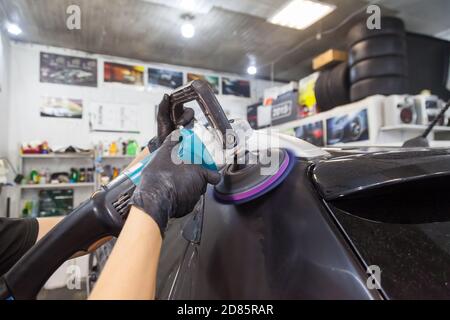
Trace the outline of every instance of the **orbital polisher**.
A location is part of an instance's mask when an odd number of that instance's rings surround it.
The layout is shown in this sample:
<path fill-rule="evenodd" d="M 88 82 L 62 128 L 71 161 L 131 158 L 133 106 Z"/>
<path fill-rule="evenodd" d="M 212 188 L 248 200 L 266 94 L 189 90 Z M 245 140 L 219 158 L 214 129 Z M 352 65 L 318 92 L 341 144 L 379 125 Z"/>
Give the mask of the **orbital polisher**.
<path fill-rule="evenodd" d="M 196 100 L 209 124 L 203 125 L 195 120 L 180 129 L 181 138 L 177 155 L 183 162 L 201 165 L 208 169 L 222 171 L 223 180 L 215 187 L 214 194 L 218 201 L 231 204 L 239 204 L 250 201 L 265 194 L 280 184 L 288 175 L 296 160 L 292 153 L 284 149 L 269 149 L 264 156 L 246 149 L 246 141 L 251 134 L 251 129 L 246 121 L 229 121 L 209 84 L 205 81 L 195 80 L 177 89 L 170 95 L 171 109 L 171 117 L 174 122 L 183 111 L 184 104 Z M 62 263 L 78 252 L 88 252 L 90 247 L 97 241 L 108 236 L 118 237 L 130 209 L 130 200 L 133 192 L 140 181 L 143 168 L 150 162 L 157 150 L 140 162 L 125 171 L 118 177 L 98 190 L 86 201 L 76 208 L 39 241 L 0 279 L 0 299 L 34 299 L 44 284 Z"/>

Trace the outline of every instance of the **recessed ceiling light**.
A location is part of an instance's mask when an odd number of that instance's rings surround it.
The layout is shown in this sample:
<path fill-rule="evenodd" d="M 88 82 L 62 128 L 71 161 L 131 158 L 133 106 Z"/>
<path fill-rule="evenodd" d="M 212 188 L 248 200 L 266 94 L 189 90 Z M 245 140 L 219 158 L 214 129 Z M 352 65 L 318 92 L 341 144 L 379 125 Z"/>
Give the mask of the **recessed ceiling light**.
<path fill-rule="evenodd" d="M 254 66 L 249 66 L 247 69 L 247 73 L 251 75 L 255 75 L 257 72 L 257 68 Z"/>
<path fill-rule="evenodd" d="M 270 21 L 269 22 L 283 26 L 302 30 L 313 24 L 335 10 L 336 6 L 320 2 L 309 0 L 293 0 L 267 20 Z"/>
<path fill-rule="evenodd" d="M 195 28 L 193 24 L 189 22 L 186 22 L 182 24 L 181 29 L 181 33 L 184 38 L 192 38 L 195 34 Z"/>
<path fill-rule="evenodd" d="M 9 34 L 16 36 L 21 34 L 22 32 L 21 28 L 17 25 L 12 23 L 7 23 L 6 28 Z"/>

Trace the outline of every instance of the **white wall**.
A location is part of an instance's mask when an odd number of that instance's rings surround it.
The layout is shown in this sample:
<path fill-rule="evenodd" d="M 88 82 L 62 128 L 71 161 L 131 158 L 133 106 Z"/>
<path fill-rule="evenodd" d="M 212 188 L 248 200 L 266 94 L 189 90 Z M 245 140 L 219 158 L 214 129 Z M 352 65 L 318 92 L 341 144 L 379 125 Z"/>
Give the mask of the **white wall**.
<path fill-rule="evenodd" d="M 8 39 L 5 34 L 0 31 L 0 157 L 6 156 L 7 152 L 8 134 L 8 123 L 9 103 L 9 81 L 10 65 L 9 61 L 10 57 L 10 44 Z"/>
<path fill-rule="evenodd" d="M 9 155 L 11 160 L 17 163 L 18 148 L 22 142 L 29 142 L 35 140 L 47 140 L 52 147 L 72 145 L 87 148 L 100 141 L 111 141 L 120 137 L 125 138 L 134 138 L 143 145 L 156 134 L 155 107 L 161 99 L 165 91 L 160 89 L 142 89 L 124 85 L 103 83 L 103 60 L 130 63 L 137 63 L 147 66 L 161 66 L 183 71 L 196 71 L 208 74 L 221 75 L 228 75 L 211 71 L 172 66 L 154 64 L 115 57 L 94 55 L 72 50 L 20 43 L 11 43 L 11 70 L 15 71 L 11 75 L 10 113 L 9 120 L 11 124 L 9 132 Z M 94 58 L 98 58 L 99 82 L 96 88 L 52 84 L 39 82 L 40 51 Z M 90 102 L 115 103 L 138 105 L 140 114 L 139 134 L 109 133 L 90 132 L 87 111 Z M 40 117 L 39 107 L 43 96 L 74 98 L 81 98 L 84 104 L 83 119 L 74 119 L 48 118 Z M 246 117 L 246 106 L 256 101 L 262 94 L 263 90 L 272 85 L 269 81 L 251 80 L 252 98 L 245 98 L 220 95 L 218 98 L 226 112 L 235 117 Z"/>

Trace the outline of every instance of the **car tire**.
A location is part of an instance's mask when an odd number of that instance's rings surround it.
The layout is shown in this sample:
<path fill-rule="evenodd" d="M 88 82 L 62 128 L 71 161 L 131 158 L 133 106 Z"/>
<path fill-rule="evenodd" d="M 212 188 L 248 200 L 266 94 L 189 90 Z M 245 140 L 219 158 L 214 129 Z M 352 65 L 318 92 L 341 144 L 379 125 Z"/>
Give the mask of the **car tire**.
<path fill-rule="evenodd" d="M 404 38 L 405 32 L 404 24 L 401 19 L 393 17 L 381 17 L 381 29 L 368 29 L 366 19 L 362 20 L 352 27 L 348 33 L 347 38 L 347 42 L 348 48 L 350 48 L 357 43 L 361 41 L 369 39 L 374 37 L 386 35 L 396 35 Z"/>
<path fill-rule="evenodd" d="M 365 40 L 357 43 L 349 49 L 349 53 L 348 60 L 349 66 L 352 66 L 359 62 L 367 59 L 388 56 L 397 56 L 406 57 L 406 40 L 402 37 L 395 35 L 386 35 Z"/>
<path fill-rule="evenodd" d="M 349 70 L 346 62 L 337 65 L 331 70 L 328 77 L 327 86 L 330 102 L 333 107 L 344 105 L 350 102 L 349 99 L 349 90 L 350 86 L 349 79 Z"/>
<path fill-rule="evenodd" d="M 408 72 L 407 67 L 407 63 L 405 58 L 400 56 L 387 56 L 385 57 L 381 57 L 363 60 L 353 65 L 350 69 L 350 81 L 352 84 L 364 79 L 380 77 L 385 76 L 393 76 L 406 77 Z"/>
<path fill-rule="evenodd" d="M 316 82 L 315 87 L 315 93 L 317 105 L 320 112 L 326 111 L 332 108 L 332 104 L 328 91 L 328 79 L 330 75 L 330 70 L 322 70 Z"/>
<path fill-rule="evenodd" d="M 396 77 L 392 76 L 390 77 L 381 77 L 364 79 L 352 84 L 350 91 L 350 97 L 351 101 L 357 101 L 373 95 L 379 94 L 383 95 L 398 94 L 402 94 L 406 93 L 407 82 L 405 77 Z"/>

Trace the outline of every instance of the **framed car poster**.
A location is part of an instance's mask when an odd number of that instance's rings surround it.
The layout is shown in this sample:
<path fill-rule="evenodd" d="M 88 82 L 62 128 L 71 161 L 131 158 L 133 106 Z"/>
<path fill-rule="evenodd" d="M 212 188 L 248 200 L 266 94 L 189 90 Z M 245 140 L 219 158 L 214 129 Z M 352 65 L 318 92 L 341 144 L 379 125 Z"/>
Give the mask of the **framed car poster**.
<path fill-rule="evenodd" d="M 83 104 L 82 100 L 78 99 L 74 99 L 49 97 L 42 97 L 42 101 L 40 111 L 40 116 L 43 117 L 58 118 L 81 119 L 83 112 Z"/>
<path fill-rule="evenodd" d="M 311 123 L 305 124 L 295 128 L 295 136 L 298 138 L 317 146 L 322 147 L 325 145 L 324 140 L 324 130 L 323 121 L 317 121 Z"/>
<path fill-rule="evenodd" d="M 359 111 L 350 113 L 349 114 L 337 116 L 326 120 L 327 126 L 327 145 L 333 145 L 339 143 L 345 143 L 369 140 L 369 125 L 367 108 Z"/>
<path fill-rule="evenodd" d="M 127 85 L 142 86 L 144 85 L 144 73 L 145 69 L 144 66 L 134 65 L 128 65 L 110 62 L 104 62 L 104 83 L 118 83 Z"/>
<path fill-rule="evenodd" d="M 192 73 L 188 73 L 187 76 L 187 81 L 189 82 L 195 80 L 203 80 L 207 81 L 213 90 L 215 94 L 219 94 L 219 77 L 217 76 L 211 76 L 199 74 Z"/>
<path fill-rule="evenodd" d="M 97 60 L 95 59 L 86 58 L 41 52 L 40 55 L 40 82 L 47 83 L 70 85 L 93 87 L 97 87 Z"/>
<path fill-rule="evenodd" d="M 182 86 L 183 82 L 183 74 L 182 72 L 164 69 L 154 68 L 148 68 L 148 88 L 155 88 L 160 87 L 174 89 Z"/>
<path fill-rule="evenodd" d="M 246 80 L 238 79 L 233 79 L 226 77 L 222 77 L 222 94 L 225 95 L 232 95 L 241 97 L 245 97 L 249 98 L 251 95 L 250 85 L 250 81 Z"/>

